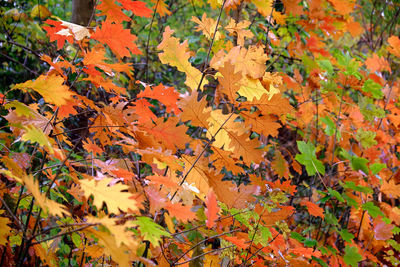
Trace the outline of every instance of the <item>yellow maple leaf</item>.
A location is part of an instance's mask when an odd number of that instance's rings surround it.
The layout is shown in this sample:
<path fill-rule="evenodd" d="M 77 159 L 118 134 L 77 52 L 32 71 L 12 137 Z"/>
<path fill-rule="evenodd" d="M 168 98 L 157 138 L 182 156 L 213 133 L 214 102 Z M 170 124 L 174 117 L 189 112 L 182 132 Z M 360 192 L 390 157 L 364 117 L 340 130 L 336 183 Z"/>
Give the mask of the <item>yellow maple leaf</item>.
<path fill-rule="evenodd" d="M 202 74 L 199 70 L 193 67 L 189 61 L 190 55 L 188 51 L 188 46 L 187 41 L 180 43 L 178 39 L 171 36 L 174 31 L 167 26 L 163 35 L 163 39 L 157 48 L 163 51 L 159 55 L 160 61 L 164 64 L 168 64 L 175 67 L 180 71 L 186 73 L 186 79 L 185 84 L 194 91 L 198 88 L 201 80 Z M 205 81 L 203 78 L 203 84 Z M 202 89 L 202 86 L 199 87 Z"/>
<path fill-rule="evenodd" d="M 107 186 L 112 182 L 113 178 L 105 178 L 98 181 L 85 179 L 80 181 L 81 186 L 84 192 L 86 197 L 89 198 L 91 194 L 95 197 L 93 202 L 96 207 L 100 209 L 105 202 L 110 213 L 120 214 L 120 210 L 126 212 L 129 210 L 136 211 L 138 210 L 136 200 L 129 198 L 133 195 L 128 192 L 120 192 L 129 189 L 129 186 L 122 184 L 116 184 L 112 186 Z"/>
<path fill-rule="evenodd" d="M 71 97 L 75 94 L 69 90 L 69 87 L 63 84 L 65 80 L 61 76 L 57 75 L 52 75 L 48 76 L 44 75 L 40 75 L 35 81 L 30 80 L 24 83 L 21 83 L 14 86 L 13 89 L 21 89 L 19 90 L 31 89 L 37 92 L 42 95 L 45 101 L 49 103 L 57 106 L 61 106 L 67 103 L 68 100 L 71 100 Z"/>

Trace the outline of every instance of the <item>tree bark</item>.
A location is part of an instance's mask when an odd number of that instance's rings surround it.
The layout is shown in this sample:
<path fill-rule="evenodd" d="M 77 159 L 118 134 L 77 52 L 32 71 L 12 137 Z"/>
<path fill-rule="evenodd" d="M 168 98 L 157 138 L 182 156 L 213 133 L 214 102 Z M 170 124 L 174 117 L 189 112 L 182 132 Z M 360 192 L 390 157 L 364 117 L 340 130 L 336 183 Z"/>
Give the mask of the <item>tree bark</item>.
<path fill-rule="evenodd" d="M 84 26 L 88 26 L 88 24 L 93 13 L 94 5 L 94 0 L 73 0 L 72 3 L 72 23 L 78 24 Z"/>

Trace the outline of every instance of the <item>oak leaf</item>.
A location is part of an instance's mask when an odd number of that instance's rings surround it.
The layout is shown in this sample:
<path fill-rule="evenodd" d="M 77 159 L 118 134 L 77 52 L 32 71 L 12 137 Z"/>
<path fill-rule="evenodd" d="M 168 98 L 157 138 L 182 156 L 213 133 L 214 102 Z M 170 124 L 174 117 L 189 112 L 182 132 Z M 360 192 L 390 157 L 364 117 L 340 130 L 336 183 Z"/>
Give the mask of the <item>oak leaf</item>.
<path fill-rule="evenodd" d="M 57 215 L 58 216 L 63 217 L 63 214 L 70 216 L 70 215 L 67 208 L 61 204 L 56 202 L 55 201 L 48 198 L 47 198 L 46 194 L 41 192 L 39 187 L 39 183 L 38 181 L 34 179 L 32 175 L 23 175 L 21 178 L 23 182 L 27 189 L 31 192 L 33 197 L 35 198 L 36 202 L 44 211 L 47 214 Z"/>
<path fill-rule="evenodd" d="M 11 223 L 9 219 L 5 217 L 0 217 L 0 245 L 5 246 L 8 242 L 7 238 L 11 233 L 11 229 L 9 226 L 10 222 Z M 5 211 L 2 210 L 0 214 L 1 214 Z"/>
<path fill-rule="evenodd" d="M 136 55 L 140 55 L 141 51 L 139 50 L 134 42 L 136 40 L 136 36 L 130 33 L 130 29 L 124 29 L 122 24 L 114 24 L 109 20 L 105 20 L 102 24 L 101 28 L 97 28 L 95 33 L 92 34 L 92 38 L 100 42 L 100 43 L 107 44 L 113 52 L 113 53 L 119 57 L 125 57 L 130 56 L 129 51 Z"/>
<path fill-rule="evenodd" d="M 100 210 L 105 202 L 110 213 L 119 214 L 120 210 L 124 212 L 128 212 L 130 210 L 134 212 L 138 210 L 136 200 L 132 199 L 132 194 L 128 192 L 121 192 L 129 189 L 128 185 L 124 185 L 119 183 L 112 186 L 107 186 L 112 182 L 113 178 L 104 178 L 101 180 L 97 181 L 93 179 L 91 180 L 85 179 L 80 181 L 81 188 L 83 189 L 86 198 L 89 198 L 92 194 L 94 198 L 93 204 Z"/>
<path fill-rule="evenodd" d="M 132 11 L 134 15 L 139 16 L 150 18 L 152 16 L 153 10 L 145 6 L 147 4 L 141 1 L 123 0 L 116 0 L 121 3 L 124 9 Z"/>
<path fill-rule="evenodd" d="M 182 112 L 178 109 L 177 103 L 179 99 L 179 93 L 172 87 L 167 87 L 162 84 L 159 84 L 159 85 L 152 88 L 152 90 L 150 86 L 146 86 L 145 90 L 140 92 L 137 96 L 138 98 L 143 97 L 155 99 L 161 102 L 165 106 L 168 113 L 172 112 L 176 115 L 177 115 Z"/>
<path fill-rule="evenodd" d="M 45 76 L 47 75 L 41 75 L 34 81 L 30 80 L 24 83 L 16 84 L 12 89 L 18 89 L 23 90 L 30 89 L 35 91 L 42 95 L 44 99 L 47 103 L 53 104 L 57 106 L 61 106 L 67 103 L 67 101 L 71 100 L 74 93 L 70 91 L 68 86 L 64 85 L 65 80 L 61 76 L 55 75 Z"/>
<path fill-rule="evenodd" d="M 187 41 L 180 43 L 178 39 L 172 36 L 173 32 L 168 25 L 163 34 L 163 38 L 162 42 L 158 45 L 157 49 L 163 51 L 159 53 L 159 57 L 160 61 L 164 64 L 168 64 L 177 68 L 179 72 L 184 72 L 186 75 L 186 79 L 185 84 L 193 91 L 198 88 L 202 89 L 203 85 L 199 85 L 201 80 L 202 74 L 199 70 L 193 67 L 189 61 L 190 55 L 188 51 L 188 45 Z M 205 82 L 204 78 L 202 83 Z"/>
<path fill-rule="evenodd" d="M 206 225 L 208 228 L 212 228 L 215 224 L 215 220 L 219 219 L 218 218 L 218 214 L 220 209 L 217 202 L 216 196 L 213 190 L 210 190 L 206 198 L 205 203 L 207 207 L 205 211 L 206 217 L 207 215 Z"/>
<path fill-rule="evenodd" d="M 196 217 L 196 213 L 195 213 L 192 211 L 190 206 L 184 206 L 180 203 L 174 203 L 176 204 L 171 203 L 167 203 L 165 206 L 171 216 L 176 217 L 178 220 L 183 222 L 184 223 L 185 223 L 190 220 L 194 220 Z"/>

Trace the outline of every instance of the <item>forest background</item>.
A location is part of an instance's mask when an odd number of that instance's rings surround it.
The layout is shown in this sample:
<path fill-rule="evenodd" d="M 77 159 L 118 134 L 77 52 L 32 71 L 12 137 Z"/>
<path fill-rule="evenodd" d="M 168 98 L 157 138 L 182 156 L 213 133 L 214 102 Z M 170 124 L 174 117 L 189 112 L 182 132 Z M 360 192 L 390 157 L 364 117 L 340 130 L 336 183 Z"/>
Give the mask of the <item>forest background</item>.
<path fill-rule="evenodd" d="M 0 266 L 179 266 L 397 266 L 400 262 L 400 214 L 399 125 L 400 4 L 396 1 L 374 0 L 189 0 L 6 1 L 0 4 L 0 127 Z"/>

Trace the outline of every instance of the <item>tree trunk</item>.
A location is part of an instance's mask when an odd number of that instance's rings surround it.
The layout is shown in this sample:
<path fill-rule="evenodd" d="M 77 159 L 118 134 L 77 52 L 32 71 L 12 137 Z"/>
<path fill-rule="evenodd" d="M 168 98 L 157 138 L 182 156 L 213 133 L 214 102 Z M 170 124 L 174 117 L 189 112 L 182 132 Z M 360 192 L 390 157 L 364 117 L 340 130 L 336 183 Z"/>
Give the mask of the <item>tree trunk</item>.
<path fill-rule="evenodd" d="M 89 21 L 93 13 L 94 5 L 94 0 L 73 0 L 72 3 L 72 23 L 78 24 L 84 26 L 88 26 Z"/>

